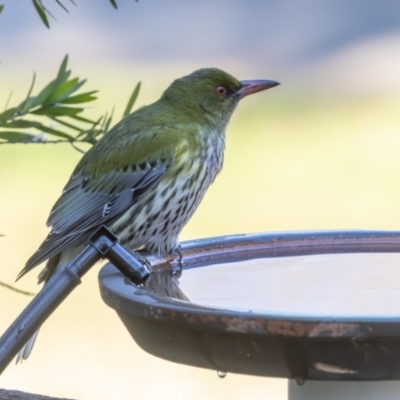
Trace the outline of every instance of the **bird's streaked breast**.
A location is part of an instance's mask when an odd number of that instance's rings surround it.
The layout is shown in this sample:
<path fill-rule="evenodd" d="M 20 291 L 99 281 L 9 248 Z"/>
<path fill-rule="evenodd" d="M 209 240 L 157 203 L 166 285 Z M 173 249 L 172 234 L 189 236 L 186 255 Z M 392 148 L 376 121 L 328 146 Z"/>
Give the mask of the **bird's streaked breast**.
<path fill-rule="evenodd" d="M 217 132 L 200 132 L 198 136 L 200 144 L 195 148 L 189 147 L 189 141 L 182 141 L 177 152 L 176 159 L 157 186 L 140 199 L 122 216 L 112 226 L 113 231 L 118 235 L 122 244 L 134 248 L 144 247 L 152 253 L 161 254 L 169 253 L 177 247 L 179 233 L 194 213 L 204 196 L 206 191 L 222 167 L 224 147 L 224 134 Z"/>

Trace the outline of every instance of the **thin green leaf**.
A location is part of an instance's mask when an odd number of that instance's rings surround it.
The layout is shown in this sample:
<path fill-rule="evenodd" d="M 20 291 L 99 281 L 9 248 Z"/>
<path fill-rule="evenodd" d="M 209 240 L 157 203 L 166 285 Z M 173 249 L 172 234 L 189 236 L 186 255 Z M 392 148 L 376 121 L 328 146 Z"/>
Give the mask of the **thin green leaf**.
<path fill-rule="evenodd" d="M 96 141 L 97 140 L 93 140 L 102 134 L 104 134 L 104 131 L 100 129 L 92 129 L 86 132 L 86 136 L 83 137 L 82 140 L 85 141 L 92 143 Z"/>
<path fill-rule="evenodd" d="M 74 116 L 73 117 L 73 118 L 79 121 L 92 124 L 96 122 L 92 120 L 89 120 L 89 119 L 76 115 Z"/>
<path fill-rule="evenodd" d="M 63 8 L 65 12 L 69 13 L 68 9 L 62 4 L 60 0 L 56 0 L 57 4 L 62 8 Z"/>
<path fill-rule="evenodd" d="M 13 92 L 13 91 L 12 89 L 7 99 L 4 109 L 7 109 L 9 103 L 11 99 Z"/>
<path fill-rule="evenodd" d="M 29 112 L 29 110 L 35 107 L 36 98 L 35 97 L 31 97 L 27 99 L 18 106 L 18 113 L 20 116 L 24 115 Z"/>
<path fill-rule="evenodd" d="M 104 132 L 106 133 L 108 131 L 112 121 L 114 112 L 114 106 L 110 114 L 110 116 L 107 120 L 107 114 L 105 117 L 103 128 Z"/>
<path fill-rule="evenodd" d="M 4 5 L 0 5 L 0 15 L 3 10 L 4 9 Z M 1 234 L 0 236 L 2 236 Z"/>
<path fill-rule="evenodd" d="M 60 137 L 67 139 L 71 141 L 75 140 L 74 137 L 64 132 L 42 125 L 39 127 L 36 128 L 44 132 L 51 134 L 55 136 Z"/>
<path fill-rule="evenodd" d="M 55 107 L 43 107 L 39 109 L 32 112 L 32 114 L 39 115 L 45 115 L 50 117 L 53 116 L 66 116 L 74 118 L 77 114 L 82 112 L 85 109 L 81 108 L 57 106 Z"/>
<path fill-rule="evenodd" d="M 97 99 L 97 97 L 91 95 L 98 92 L 97 90 L 89 92 L 88 92 L 73 96 L 64 99 L 60 101 L 59 102 L 59 103 L 66 104 L 76 104 L 89 102 Z"/>
<path fill-rule="evenodd" d="M 134 89 L 132 94 L 129 100 L 125 110 L 123 114 L 123 118 L 124 117 L 128 116 L 131 112 L 133 106 L 138 96 L 140 90 L 141 84 L 141 82 L 139 81 Z"/>
<path fill-rule="evenodd" d="M 112 121 L 113 115 L 110 115 L 110 116 L 107 120 L 104 126 L 104 131 L 105 133 L 108 132 L 109 129 Z"/>
<path fill-rule="evenodd" d="M 50 28 L 49 22 L 47 18 L 46 14 L 44 10 L 40 4 L 37 0 L 32 0 L 33 4 L 43 23 L 44 23 L 47 28 Z"/>
<path fill-rule="evenodd" d="M 20 132 L 6 131 L 1 131 L 0 129 L 0 139 L 6 140 L 6 141 L 15 143 L 16 142 L 34 142 L 35 140 L 35 135 Z"/>
<path fill-rule="evenodd" d="M 71 74 L 71 70 L 66 70 L 68 71 L 65 71 L 64 75 L 59 78 L 56 78 L 55 80 L 57 85 L 62 83 L 66 81 L 67 81 Z"/>
<path fill-rule="evenodd" d="M 56 86 L 56 82 L 57 81 L 53 80 L 44 87 L 41 91 L 34 99 L 32 106 L 32 108 L 44 104 L 46 100 L 50 95 L 53 91 L 55 86 Z"/>
<path fill-rule="evenodd" d="M 113 109 L 112 109 L 109 117 L 107 119 L 107 113 L 104 117 L 103 128 L 104 132 L 107 132 L 110 127 L 112 119 L 113 119 L 114 115 L 115 108 L 113 106 Z"/>
<path fill-rule="evenodd" d="M 31 107 L 31 106 L 34 102 L 34 98 L 31 98 L 30 96 L 33 89 L 36 77 L 36 75 L 34 71 L 32 82 L 25 100 L 18 108 L 19 109 L 19 113 L 23 114 L 27 112 Z"/>
<path fill-rule="evenodd" d="M 77 136 L 76 139 L 81 142 L 95 143 L 94 134 L 93 136 L 92 131 L 85 131 L 81 133 L 84 134 L 80 137 Z"/>
<path fill-rule="evenodd" d="M 35 121 L 23 120 L 19 119 L 19 120 L 12 121 L 4 124 L 4 128 L 19 129 L 36 128 L 34 127 L 40 126 L 40 123 Z"/>
<path fill-rule="evenodd" d="M 46 104 L 48 98 L 57 87 L 67 81 L 71 71 L 66 71 L 67 64 L 68 60 L 68 55 L 66 55 L 63 60 L 59 69 L 57 77 L 52 81 L 46 85 L 44 89 L 36 96 L 32 106 L 32 108 L 38 106 L 42 104 Z"/>
<path fill-rule="evenodd" d="M 84 151 L 76 146 L 73 142 L 70 142 L 71 145 L 74 149 L 83 154 L 85 154 L 85 151 Z"/>
<path fill-rule="evenodd" d="M 102 116 L 96 121 L 95 121 L 90 129 L 81 131 L 77 136 L 76 138 L 79 138 L 85 135 L 89 136 L 97 136 L 103 132 L 103 130 L 101 129 L 95 130 L 96 126 L 99 125 L 104 117 Z M 96 130 L 96 134 L 94 135 L 93 134 Z"/>
<path fill-rule="evenodd" d="M 36 73 L 34 71 L 33 76 L 33 77 L 31 85 L 27 95 L 26 98 L 27 99 L 29 98 L 33 89 L 36 77 Z"/>
<path fill-rule="evenodd" d="M 66 122 L 62 120 L 57 118 L 58 117 L 51 116 L 50 118 L 56 122 L 67 127 L 75 130 L 81 133 L 82 132 L 82 128 L 71 124 Z"/>
<path fill-rule="evenodd" d="M 112 5 L 115 9 L 118 9 L 117 5 L 115 0 L 109 0 Z"/>
<path fill-rule="evenodd" d="M 79 79 L 80 78 L 75 78 L 68 81 L 62 83 L 55 87 L 51 94 L 46 98 L 45 104 L 57 103 L 58 102 L 69 95 L 71 93 L 72 93 L 80 88 L 79 87 L 84 83 L 78 83 Z"/>
<path fill-rule="evenodd" d="M 56 80 L 59 83 L 61 83 L 67 80 L 69 75 L 69 74 L 66 69 L 67 69 L 68 59 L 68 54 L 66 54 L 61 64 L 57 75 Z M 66 74 L 68 74 L 67 78 L 65 78 Z"/>
<path fill-rule="evenodd" d="M 98 140 L 94 138 L 90 137 L 87 138 L 87 139 L 82 142 L 88 143 L 92 145 L 96 144 Z"/>
<path fill-rule="evenodd" d="M 74 138 L 70 135 L 66 133 L 53 128 L 48 127 L 38 122 L 34 121 L 31 121 L 22 120 L 18 121 L 13 121 L 14 126 L 6 126 L 9 128 L 33 128 L 38 130 L 42 132 L 44 132 L 60 137 L 62 137 L 69 140 L 74 140 Z M 21 133 L 19 132 L 8 131 L 5 133 L 10 133 L 18 135 Z M 37 138 L 37 135 L 30 135 L 33 137 Z M 0 133 L 3 134 L 4 132 L 0 130 Z M 29 135 L 31 134 L 23 134 L 25 135 Z"/>
<path fill-rule="evenodd" d="M 2 113 L 0 113 L 0 125 L 2 125 L 13 118 L 17 113 L 19 108 L 15 107 L 7 110 Z"/>

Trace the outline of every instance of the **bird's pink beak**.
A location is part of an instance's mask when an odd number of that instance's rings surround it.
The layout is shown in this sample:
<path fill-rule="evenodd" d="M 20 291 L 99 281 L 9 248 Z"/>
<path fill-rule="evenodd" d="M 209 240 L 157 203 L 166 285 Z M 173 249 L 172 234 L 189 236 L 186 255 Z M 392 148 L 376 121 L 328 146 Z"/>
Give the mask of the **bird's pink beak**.
<path fill-rule="evenodd" d="M 241 97 L 239 98 L 242 98 L 248 95 L 252 94 L 269 89 L 278 85 L 280 85 L 280 83 L 272 80 L 244 80 L 240 81 L 243 87 L 236 93 Z"/>

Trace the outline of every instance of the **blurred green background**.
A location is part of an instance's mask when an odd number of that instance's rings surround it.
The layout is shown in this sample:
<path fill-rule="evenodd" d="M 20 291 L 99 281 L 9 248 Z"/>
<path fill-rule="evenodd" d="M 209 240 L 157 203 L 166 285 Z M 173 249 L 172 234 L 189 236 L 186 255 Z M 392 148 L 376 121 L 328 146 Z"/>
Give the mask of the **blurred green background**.
<path fill-rule="evenodd" d="M 119 1 L 117 11 L 106 1 L 76 1 L 77 5 L 67 4 L 70 15 L 50 0 L 44 2 L 55 16 L 49 31 L 45 28 L 30 3 L 3 0 L 5 7 L 0 19 L 0 109 L 4 107 L 12 90 L 11 105 L 20 102 L 26 94 L 35 70 L 38 89 L 54 76 L 63 57 L 68 53 L 73 74 L 89 78 L 86 90 L 100 89 L 99 99 L 86 112 L 93 117 L 115 108 L 116 121 L 123 111 L 134 85 L 141 79 L 142 89 L 135 107 L 155 101 L 172 80 L 201 67 L 218 66 L 240 79 L 265 78 L 281 81 L 281 87 L 249 97 L 241 103 L 229 126 L 224 170 L 181 235 L 182 240 L 193 238 L 248 232 L 321 229 L 400 229 L 400 159 L 398 155 L 400 146 L 400 3 L 393 1 L 327 1 L 323 2 L 212 0 L 196 1 Z M 286 399 L 286 381 L 229 374 L 221 381 L 214 372 L 176 365 L 147 355 L 134 344 L 114 313 L 103 304 L 97 291 L 97 267 L 84 278 L 83 284 L 44 325 L 30 360 L 19 367 L 11 365 L 1 378 L 1 386 L 44 394 L 85 399 L 153 399 L 158 397 L 180 399 L 242 399 Z M 7 235 L 0 239 L 0 281 L 12 283 L 28 257 L 34 252 L 47 233 L 45 225 L 48 213 L 81 155 L 67 145 L 0 145 L 0 233 Z M 30 299 L 0 288 L 0 330 L 4 331 Z M 34 271 L 16 284 L 19 288 L 38 291 Z"/>

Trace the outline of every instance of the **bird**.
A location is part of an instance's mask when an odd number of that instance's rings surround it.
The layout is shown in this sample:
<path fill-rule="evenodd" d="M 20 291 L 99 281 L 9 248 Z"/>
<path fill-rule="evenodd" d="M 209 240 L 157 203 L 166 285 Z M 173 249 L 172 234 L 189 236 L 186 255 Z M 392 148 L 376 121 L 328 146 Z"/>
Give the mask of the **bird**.
<path fill-rule="evenodd" d="M 122 245 L 132 250 L 142 249 L 153 255 L 165 256 L 179 251 L 179 234 L 199 205 L 207 190 L 223 167 L 225 143 L 225 132 L 229 121 L 240 100 L 249 95 L 275 87 L 280 84 L 272 80 L 239 80 L 219 68 L 203 68 L 175 80 L 154 103 L 140 108 L 123 119 L 112 128 L 83 155 L 51 211 L 46 225 L 52 229 L 38 250 L 29 258 L 17 279 L 45 261 L 46 265 L 38 278 L 39 283 L 47 283 L 61 267 L 67 265 L 84 247 L 88 238 L 101 226 L 105 225 L 116 235 Z M 19 353 L 17 362 L 29 358 L 37 332 Z"/>

